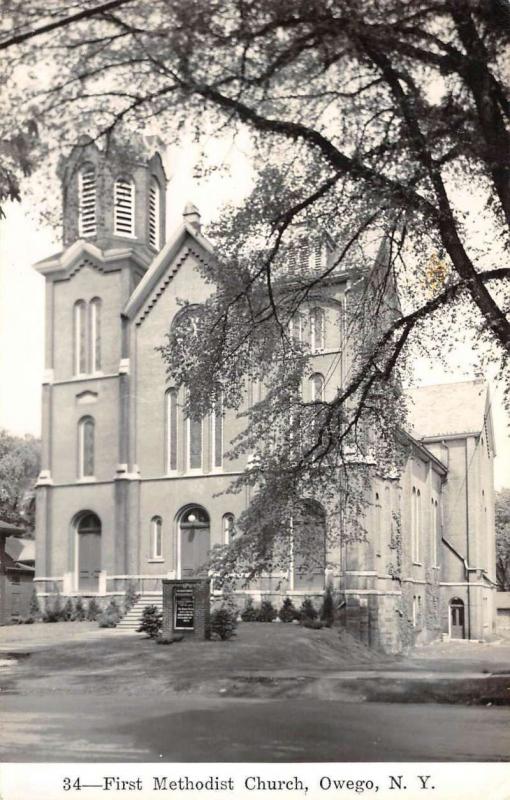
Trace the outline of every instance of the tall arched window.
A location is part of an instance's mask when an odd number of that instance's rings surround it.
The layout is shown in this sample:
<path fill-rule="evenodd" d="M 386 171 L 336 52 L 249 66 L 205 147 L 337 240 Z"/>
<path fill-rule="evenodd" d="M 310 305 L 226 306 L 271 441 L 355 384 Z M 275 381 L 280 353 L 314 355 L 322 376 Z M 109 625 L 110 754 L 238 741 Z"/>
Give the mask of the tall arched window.
<path fill-rule="evenodd" d="M 379 493 L 376 492 L 374 499 L 374 540 L 376 552 L 377 555 L 381 555 L 382 532 L 381 521 L 382 514 L 381 513 L 381 502 Z"/>
<path fill-rule="evenodd" d="M 78 477 L 81 478 L 94 476 L 95 444 L 95 424 L 92 417 L 88 416 L 82 418 L 78 424 Z"/>
<path fill-rule="evenodd" d="M 422 511 L 421 506 L 421 492 L 413 487 L 412 498 L 412 560 L 416 563 L 420 561 L 421 545 L 421 515 Z"/>
<path fill-rule="evenodd" d="M 432 564 L 437 567 L 438 563 L 438 502 L 433 497 L 431 500 L 431 527 L 432 549 Z"/>
<path fill-rule="evenodd" d="M 96 297 L 92 299 L 89 307 L 90 329 L 90 363 L 92 372 L 98 372 L 101 368 L 101 299 Z"/>
<path fill-rule="evenodd" d="M 316 307 L 310 311 L 310 342 L 311 352 L 313 353 L 322 352 L 325 348 L 325 315 L 323 309 Z"/>
<path fill-rule="evenodd" d="M 135 186 L 132 178 L 119 178 L 115 181 L 114 190 L 114 232 L 116 235 L 133 237 L 135 234 Z"/>
<path fill-rule="evenodd" d="M 95 167 L 91 164 L 87 164 L 83 166 L 78 175 L 79 215 L 79 236 L 84 237 L 95 236 L 96 232 L 96 174 Z"/>
<path fill-rule="evenodd" d="M 167 435 L 166 442 L 166 466 L 167 472 L 172 472 L 177 470 L 177 421 L 178 393 L 176 389 L 172 388 L 166 392 L 165 398 L 166 402 L 166 431 Z"/>
<path fill-rule="evenodd" d="M 222 399 L 221 396 L 214 406 L 212 414 L 212 439 L 213 453 L 212 464 L 214 468 L 221 469 L 223 465 L 223 408 Z"/>
<path fill-rule="evenodd" d="M 83 300 L 79 300 L 74 304 L 73 317 L 73 370 L 75 375 L 85 374 L 87 370 L 87 343 L 86 330 L 87 326 L 86 311 L 86 305 Z"/>
<path fill-rule="evenodd" d="M 198 419 L 191 417 L 187 417 L 187 430 L 188 434 L 187 438 L 188 450 L 188 469 L 193 470 L 198 470 L 202 469 L 202 448 L 203 444 L 202 427 L 202 419 Z"/>
<path fill-rule="evenodd" d="M 232 541 L 233 537 L 235 533 L 234 526 L 234 515 L 230 513 L 223 515 L 223 536 L 224 544 L 229 545 Z"/>
<path fill-rule="evenodd" d="M 162 519 L 158 516 L 154 516 L 151 520 L 151 559 L 162 559 Z"/>
<path fill-rule="evenodd" d="M 322 374 L 318 373 L 314 373 L 310 378 L 311 392 L 311 397 L 312 401 L 324 401 L 324 378 Z"/>
<path fill-rule="evenodd" d="M 160 203 L 161 191 L 159 183 L 155 177 L 153 176 L 150 183 L 149 202 L 149 242 L 152 247 L 159 250 L 161 245 L 160 224 Z"/>

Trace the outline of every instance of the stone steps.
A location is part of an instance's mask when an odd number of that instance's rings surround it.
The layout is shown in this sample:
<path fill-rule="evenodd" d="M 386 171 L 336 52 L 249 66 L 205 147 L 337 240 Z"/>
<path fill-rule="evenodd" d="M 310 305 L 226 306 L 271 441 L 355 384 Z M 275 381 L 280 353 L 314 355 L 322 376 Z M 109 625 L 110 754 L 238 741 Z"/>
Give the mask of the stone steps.
<path fill-rule="evenodd" d="M 161 613 L 163 609 L 163 600 L 162 593 L 157 594 L 145 594 L 141 595 L 135 604 L 123 617 L 117 625 L 117 629 L 122 630 L 135 630 L 139 627 L 145 607 L 152 605 L 156 606 Z"/>

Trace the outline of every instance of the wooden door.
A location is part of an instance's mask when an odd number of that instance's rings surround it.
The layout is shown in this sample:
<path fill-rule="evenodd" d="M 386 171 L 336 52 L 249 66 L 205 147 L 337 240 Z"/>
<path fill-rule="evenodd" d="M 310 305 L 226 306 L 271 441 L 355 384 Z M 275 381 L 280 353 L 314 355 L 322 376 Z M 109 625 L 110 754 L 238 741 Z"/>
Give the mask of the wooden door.
<path fill-rule="evenodd" d="M 181 522 L 180 528 L 181 542 L 181 578 L 187 578 L 207 574 L 207 561 L 209 556 L 210 546 L 210 531 L 209 524 L 204 521 L 197 520 L 193 523 L 185 522 Z"/>
<path fill-rule="evenodd" d="M 97 592 L 99 587 L 99 576 L 101 569 L 101 528 L 99 520 L 95 515 L 89 514 L 81 520 L 78 526 L 78 573 L 79 577 L 78 586 L 79 591 Z"/>
<path fill-rule="evenodd" d="M 465 639 L 465 609 L 463 601 L 459 600 L 457 601 L 452 601 L 450 608 L 450 632 L 451 638 L 458 639 Z"/>

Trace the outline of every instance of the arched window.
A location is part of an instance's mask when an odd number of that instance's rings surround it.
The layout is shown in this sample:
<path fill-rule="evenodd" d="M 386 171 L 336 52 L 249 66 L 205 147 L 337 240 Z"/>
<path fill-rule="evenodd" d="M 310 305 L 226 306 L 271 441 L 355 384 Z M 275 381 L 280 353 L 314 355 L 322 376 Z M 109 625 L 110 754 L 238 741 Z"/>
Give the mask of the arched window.
<path fill-rule="evenodd" d="M 96 232 L 96 176 L 95 167 L 91 164 L 85 164 L 78 174 L 79 214 L 79 236 L 84 237 L 95 236 Z"/>
<path fill-rule="evenodd" d="M 312 353 L 322 352 L 325 348 L 325 315 L 323 309 L 317 307 L 311 310 L 310 315 L 310 345 Z"/>
<path fill-rule="evenodd" d="M 101 300 L 97 297 L 92 299 L 89 308 L 90 330 L 90 357 L 91 371 L 94 372 L 100 371 L 101 367 Z"/>
<path fill-rule="evenodd" d="M 298 311 L 289 321 L 289 337 L 301 345 L 303 341 L 304 326 L 305 328 L 303 314 Z"/>
<path fill-rule="evenodd" d="M 158 516 L 154 516 L 151 520 L 151 559 L 162 559 L 162 519 Z"/>
<path fill-rule="evenodd" d="M 230 513 L 223 515 L 223 540 L 225 545 L 231 544 L 232 541 L 235 534 L 234 523 L 234 515 Z"/>
<path fill-rule="evenodd" d="M 159 183 L 155 177 L 153 176 L 150 183 L 149 202 L 149 244 L 159 251 L 161 244 L 160 227 L 160 203 L 161 191 Z"/>
<path fill-rule="evenodd" d="M 88 416 L 82 418 L 78 424 L 78 477 L 81 478 L 94 476 L 95 424 L 92 417 Z"/>
<path fill-rule="evenodd" d="M 413 562 L 418 563 L 420 559 L 421 545 L 421 515 L 422 511 L 421 506 L 421 492 L 413 487 L 412 500 L 412 558 Z"/>
<path fill-rule="evenodd" d="M 213 456 L 212 463 L 214 468 L 221 469 L 223 465 L 223 408 L 222 399 L 221 396 L 213 408 L 212 417 L 212 434 Z"/>
<path fill-rule="evenodd" d="M 119 178 L 115 181 L 114 190 L 114 232 L 116 235 L 133 237 L 135 234 L 135 186 L 132 178 Z"/>
<path fill-rule="evenodd" d="M 381 542 L 382 538 L 381 521 L 381 502 L 379 493 L 376 492 L 374 499 L 374 540 L 376 552 L 377 555 L 381 556 Z"/>
<path fill-rule="evenodd" d="M 434 566 L 438 566 L 438 503 L 433 497 L 431 500 L 431 527 L 432 549 L 432 563 Z"/>
<path fill-rule="evenodd" d="M 324 401 L 324 378 L 322 374 L 318 373 L 314 373 L 310 378 L 311 392 L 311 397 L 312 401 Z"/>
<path fill-rule="evenodd" d="M 83 300 L 79 300 L 74 304 L 73 317 L 73 340 L 73 370 L 75 375 L 85 374 L 87 370 L 87 362 L 86 319 L 86 305 Z"/>
<path fill-rule="evenodd" d="M 165 398 L 166 400 L 166 430 L 167 434 L 166 445 L 166 466 L 167 472 L 172 472 L 177 470 L 177 421 L 178 393 L 176 389 L 171 389 L 166 392 Z"/>
<path fill-rule="evenodd" d="M 202 448 L 203 444 L 202 425 L 202 419 L 198 419 L 191 417 L 187 418 L 188 462 L 188 469 L 193 470 L 202 470 Z"/>

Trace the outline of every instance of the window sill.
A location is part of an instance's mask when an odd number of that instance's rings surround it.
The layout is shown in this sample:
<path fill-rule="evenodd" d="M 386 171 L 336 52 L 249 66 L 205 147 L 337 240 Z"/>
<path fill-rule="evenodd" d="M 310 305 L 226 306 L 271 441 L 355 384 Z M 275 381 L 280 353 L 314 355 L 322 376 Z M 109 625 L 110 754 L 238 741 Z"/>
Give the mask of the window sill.
<path fill-rule="evenodd" d="M 77 483 L 82 484 L 91 484 L 96 483 L 97 480 L 95 476 L 85 476 L 87 477 L 82 477 L 77 479 Z"/>
<path fill-rule="evenodd" d="M 165 561 L 166 560 L 162 557 L 157 557 L 159 558 L 150 558 L 147 560 L 149 564 L 150 563 L 164 563 Z"/>
<path fill-rule="evenodd" d="M 413 560 L 412 564 L 414 565 L 412 566 L 417 566 L 422 567 L 424 563 L 416 561 Z"/>

